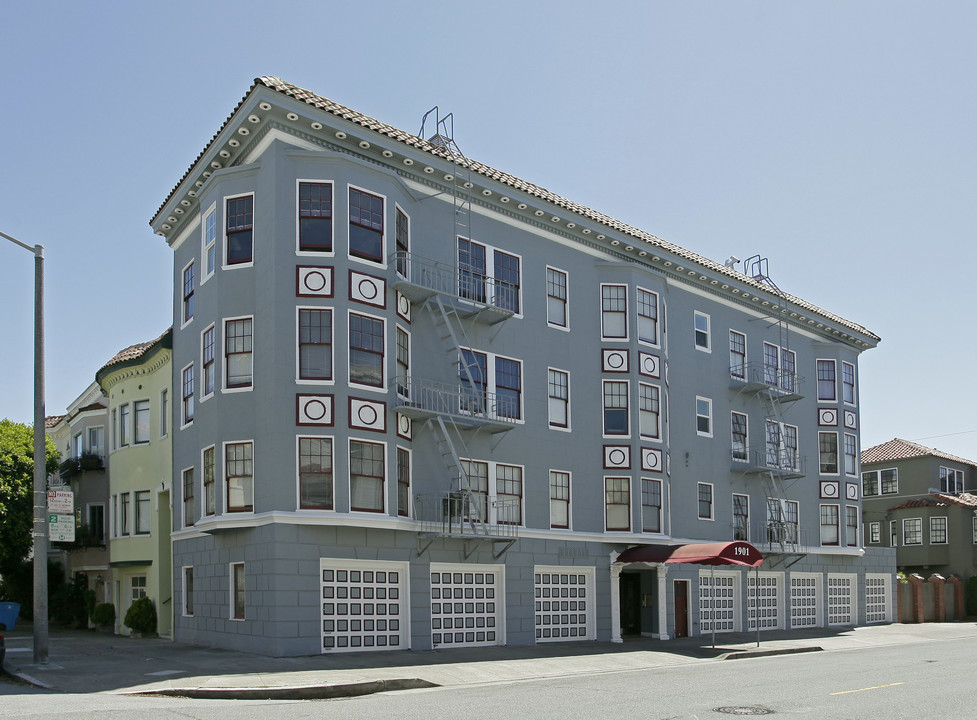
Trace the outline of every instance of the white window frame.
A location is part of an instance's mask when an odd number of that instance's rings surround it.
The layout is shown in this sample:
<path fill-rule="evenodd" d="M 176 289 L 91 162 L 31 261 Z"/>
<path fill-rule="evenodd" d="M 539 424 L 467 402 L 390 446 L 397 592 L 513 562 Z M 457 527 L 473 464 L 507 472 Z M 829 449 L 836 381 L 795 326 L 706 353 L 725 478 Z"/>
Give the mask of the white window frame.
<path fill-rule="evenodd" d="M 295 252 L 296 256 L 313 257 L 334 257 L 336 253 L 337 240 L 336 225 L 337 208 L 336 193 L 336 183 L 332 180 L 304 178 L 297 178 L 295 182 Z M 301 250 L 301 244 L 300 185 L 305 184 L 330 185 L 331 209 L 330 221 L 331 227 L 332 249 L 328 251 Z M 347 192 L 346 205 L 347 219 L 349 214 L 348 196 Z M 384 207 L 384 223 L 386 232 L 386 201 Z"/>
<path fill-rule="evenodd" d="M 371 516 L 387 514 L 389 507 L 388 490 L 390 470 L 391 466 L 388 455 L 388 445 L 386 441 L 368 438 L 351 436 L 347 438 L 346 449 L 346 465 L 347 495 L 349 506 L 349 513 L 354 514 L 364 513 Z M 353 478 L 352 457 L 351 457 L 353 442 L 381 446 L 383 463 L 383 475 L 381 479 L 380 499 L 383 507 L 377 509 L 353 508 L 353 491 L 352 484 Z"/>
<path fill-rule="evenodd" d="M 218 337 L 216 333 L 216 323 L 212 323 L 200 333 L 200 353 L 201 371 L 199 395 L 199 400 L 201 404 L 215 395 L 218 387 L 216 380 L 217 369 Z M 209 331 L 213 331 L 213 348 L 212 371 L 214 375 L 213 389 L 208 393 L 207 389 L 205 355 L 205 336 Z"/>
<path fill-rule="evenodd" d="M 868 523 L 869 544 L 881 544 L 881 522 L 877 521 Z"/>
<path fill-rule="evenodd" d="M 221 393 L 227 393 L 250 392 L 254 389 L 255 381 L 255 324 L 253 315 L 242 315 L 222 318 L 222 332 L 220 338 L 220 355 L 222 363 Z M 228 387 L 228 375 L 227 328 L 229 322 L 251 320 L 251 349 L 249 353 L 251 361 L 250 383 L 247 385 Z"/>
<path fill-rule="evenodd" d="M 550 429 L 563 432 L 570 432 L 572 428 L 571 424 L 570 385 L 570 374 L 568 371 L 551 367 L 547 367 L 547 403 L 548 425 Z M 550 393 L 550 374 L 559 374 L 564 376 L 566 380 L 566 398 L 555 398 Z M 563 403 L 566 419 L 566 425 L 554 422 L 552 407 L 554 401 L 558 401 Z"/>
<path fill-rule="evenodd" d="M 186 294 L 185 286 L 186 282 L 186 274 L 189 269 L 195 267 L 195 259 L 188 262 L 182 269 L 179 276 L 180 295 L 180 315 L 181 321 L 180 330 L 186 327 L 193 321 L 195 312 L 195 298 L 197 286 L 197 275 L 194 269 L 193 274 L 192 286 L 189 295 Z M 188 306 L 194 306 L 189 309 L 190 314 L 187 318 Z"/>
<path fill-rule="evenodd" d="M 945 545 L 949 544 L 949 525 L 947 516 L 931 516 L 929 519 L 929 545 Z M 938 521 L 943 520 L 943 526 L 942 530 L 944 538 L 942 541 L 934 540 L 934 534 L 935 530 L 934 525 L 934 521 Z"/>
<path fill-rule="evenodd" d="M 736 511 L 736 498 L 745 498 L 746 504 L 745 529 L 745 537 L 741 540 L 748 542 L 750 541 L 750 519 L 751 513 L 750 502 L 750 498 L 748 494 L 738 493 L 732 493 L 731 504 L 731 509 L 733 521 L 733 534 L 734 540 L 737 528 L 736 523 L 737 516 Z"/>
<path fill-rule="evenodd" d="M 711 353 L 711 315 L 699 311 L 694 311 L 693 336 L 695 349 L 707 353 Z M 699 340 L 700 333 L 704 335 L 705 339 L 705 344 L 701 344 Z M 704 321 L 704 328 L 700 327 L 700 321 Z"/>
<path fill-rule="evenodd" d="M 567 470 L 550 469 L 548 475 L 548 488 L 550 501 L 549 524 L 550 529 L 572 530 L 572 502 L 573 498 L 572 485 L 572 473 Z M 553 502 L 565 502 L 567 517 L 567 521 L 566 525 L 555 525 L 553 519 Z M 566 485 L 567 497 L 565 501 L 561 498 L 553 498 L 554 479 L 554 475 L 566 476 Z"/>
<path fill-rule="evenodd" d="M 712 438 L 714 433 L 713 430 L 713 408 L 712 399 L 700 396 L 696 396 L 695 400 L 696 434 L 699 436 Z M 708 429 L 704 431 L 700 429 L 699 424 L 700 418 L 705 418 L 708 422 Z M 705 403 L 706 413 L 701 412 L 702 408 L 700 403 Z"/>
<path fill-rule="evenodd" d="M 604 341 L 621 342 L 627 342 L 630 336 L 629 299 L 629 289 L 626 284 L 618 283 L 600 283 L 599 307 L 601 318 L 601 338 Z M 615 310 L 605 310 L 603 306 L 604 298 L 603 292 L 605 287 L 623 288 L 624 292 L 623 305 L 623 311 Z M 608 335 L 605 320 L 608 313 L 620 314 L 623 312 L 624 318 L 624 334 L 621 336 L 616 336 Z"/>
<path fill-rule="evenodd" d="M 544 281 L 546 293 L 546 318 L 548 327 L 569 333 L 570 327 L 569 292 L 569 277 L 567 272 L 558 268 L 546 265 L 544 276 Z M 562 306 L 565 319 L 564 324 L 560 324 L 551 320 L 550 315 L 550 299 L 553 298 L 559 299 L 549 293 L 549 275 L 551 272 L 557 274 L 562 275 L 564 283 L 565 298 L 562 299 Z"/>
<path fill-rule="evenodd" d="M 336 345 L 335 341 L 336 333 L 336 311 L 331 307 L 296 305 L 295 318 L 295 382 L 304 385 L 319 385 L 323 386 L 334 385 L 336 381 Z M 331 315 L 330 326 L 330 349 L 331 379 L 301 378 L 301 315 L 303 311 L 318 311 L 327 312 Z M 386 345 L 386 337 L 383 341 Z"/>
<path fill-rule="evenodd" d="M 387 389 L 387 368 L 389 357 L 389 344 L 387 334 L 387 319 L 381 316 L 375 315 L 357 310 L 347 310 L 347 325 L 345 337 L 346 376 L 349 387 L 364 391 L 386 393 Z M 351 365 L 350 361 L 351 349 L 351 319 L 354 314 L 371 320 L 380 322 L 383 344 L 380 367 L 381 386 L 377 386 L 354 382 L 351 378 Z M 334 379 L 336 373 L 334 368 Z"/>
<path fill-rule="evenodd" d="M 471 298 L 464 295 L 459 286 L 457 296 L 460 302 L 487 306 L 505 309 L 505 305 L 499 301 L 496 295 L 496 283 L 501 281 L 495 277 L 495 256 L 497 252 L 517 259 L 519 264 L 518 289 L 515 300 L 519 311 L 514 313 L 514 317 L 523 317 L 524 308 L 523 299 L 523 287 L 522 278 L 524 274 L 524 261 L 522 256 L 511 251 L 484 243 L 463 235 L 458 235 L 455 240 L 454 259 L 460 283 L 464 272 L 473 272 L 469 270 L 461 271 L 458 242 L 460 240 L 483 248 L 485 252 L 485 271 L 482 275 L 484 298 Z"/>
<path fill-rule="evenodd" d="M 394 253 L 401 252 L 397 243 L 398 222 L 399 216 L 403 215 L 407 223 L 407 247 L 405 251 L 408 255 L 404 260 L 403 272 L 402 272 L 397 260 L 394 261 L 395 271 L 400 277 L 409 277 L 409 266 L 412 240 L 411 217 L 399 203 L 394 202 L 394 214 L 393 241 Z"/>
<path fill-rule="evenodd" d="M 484 495 L 486 506 L 483 510 L 485 523 L 492 525 L 498 525 L 497 509 L 494 503 L 499 499 L 497 490 L 498 480 L 497 466 L 515 467 L 520 470 L 522 482 L 520 510 L 520 521 L 519 525 L 512 524 L 511 527 L 525 527 L 526 483 L 526 473 L 525 466 L 516 463 L 508 462 L 493 461 L 464 457 L 460 459 L 463 464 L 484 466 L 486 470 L 486 490 Z M 478 491 L 472 494 L 483 495 Z"/>
<path fill-rule="evenodd" d="M 398 397 L 409 400 L 410 396 L 412 357 L 412 336 L 410 331 L 398 322 L 395 326 L 394 360 L 395 370 L 395 387 Z M 406 363 L 402 363 L 400 357 L 400 336 L 405 337 L 406 353 Z M 404 372 L 401 378 L 401 371 L 402 366 Z"/>
<path fill-rule="evenodd" d="M 738 463 L 745 463 L 750 461 L 750 449 L 749 414 L 731 410 L 730 419 L 731 460 Z M 734 432 L 736 425 L 734 421 L 734 415 L 743 418 L 743 427 L 746 429 L 742 439 L 742 447 L 738 447 L 738 441 L 737 436 Z"/>
<path fill-rule="evenodd" d="M 855 364 L 846 361 L 842 361 L 841 384 L 842 390 L 841 398 L 845 405 L 853 406 L 857 406 L 857 383 L 856 368 Z M 851 386 L 852 400 L 850 401 L 845 399 L 845 389 L 847 385 L 845 378 L 845 372 L 847 368 L 851 368 L 851 373 L 852 381 Z"/>
<path fill-rule="evenodd" d="M 488 396 L 496 398 L 496 403 L 487 402 L 484 409 L 486 415 L 492 418 L 502 418 L 517 424 L 525 424 L 525 405 L 526 385 L 523 360 L 509 356 L 481 350 L 471 347 L 459 348 L 474 355 L 481 355 L 485 357 L 486 365 L 485 391 Z M 519 376 L 520 380 L 518 417 L 512 417 L 498 414 L 498 402 L 497 365 L 495 361 L 499 359 L 515 362 L 519 367 Z M 459 352 L 459 373 L 462 360 Z"/>
<path fill-rule="evenodd" d="M 394 466 L 395 501 L 397 517 L 410 518 L 413 504 L 411 495 L 413 488 L 413 450 L 402 445 L 396 445 L 394 448 L 394 455 L 395 459 Z M 403 483 L 401 483 L 401 468 L 406 466 L 406 475 L 407 479 L 406 488 L 406 506 L 403 512 L 401 512 L 400 494 Z M 401 453 L 405 453 L 407 460 L 405 465 L 401 463 Z"/>
<path fill-rule="evenodd" d="M 198 483 L 195 470 L 195 466 L 190 466 L 181 470 L 180 475 L 180 498 L 181 502 L 180 509 L 181 525 L 185 528 L 193 527 L 200 516 L 199 510 L 197 488 Z M 190 473 L 194 495 L 193 496 L 192 518 L 188 521 L 187 516 L 187 496 L 186 491 L 187 481 L 187 473 Z"/>
<path fill-rule="evenodd" d="M 641 286 L 636 286 L 635 295 L 636 336 L 639 344 L 654 347 L 660 347 L 661 329 L 661 307 L 659 294 L 656 292 Z M 646 293 L 652 296 L 656 315 L 654 319 L 654 338 L 650 340 L 642 338 L 641 328 L 642 322 L 641 318 L 649 317 L 639 312 L 641 293 Z"/>
<path fill-rule="evenodd" d="M 716 503 L 715 488 L 713 483 L 702 482 L 698 482 L 696 486 L 696 494 L 697 520 L 715 521 L 716 517 Z M 709 515 L 704 517 L 701 513 L 699 505 L 700 501 L 700 491 L 704 488 L 708 488 L 710 497 L 709 504 Z"/>
<path fill-rule="evenodd" d="M 653 383 L 638 382 L 638 433 L 640 437 L 661 442 L 662 412 L 661 387 Z M 642 388 L 649 388 L 657 393 L 657 399 L 658 409 L 657 413 L 652 413 L 651 411 L 643 409 L 642 404 L 644 399 L 642 395 Z M 654 415 L 655 421 L 655 427 L 652 433 L 648 433 L 642 432 L 642 418 Z"/>
<path fill-rule="evenodd" d="M 622 439 L 631 437 L 631 425 L 630 408 L 631 404 L 630 391 L 630 381 L 626 380 L 602 380 L 601 390 L 602 410 L 602 437 Z M 621 408 L 608 408 L 605 403 L 606 399 L 605 387 L 609 384 L 623 385 L 625 389 L 624 397 L 626 401 L 625 411 L 625 415 L 627 422 L 627 430 L 623 433 L 607 433 L 606 410 L 618 410 Z"/>
<path fill-rule="evenodd" d="M 660 478 L 654 478 L 640 477 L 641 503 L 641 520 L 642 532 L 657 534 L 664 534 L 664 485 Z M 645 514 L 645 508 L 652 508 L 656 506 L 645 503 L 645 483 L 656 483 L 658 487 L 657 523 L 659 530 L 646 529 Z"/>
<path fill-rule="evenodd" d="M 217 258 L 216 254 L 217 250 L 216 243 L 218 229 L 217 226 L 217 203 L 213 202 L 210 206 L 202 215 L 201 230 L 201 267 L 203 271 L 201 275 L 200 285 L 202 285 L 211 277 L 215 274 L 217 266 Z M 213 217 L 213 225 L 214 237 L 208 244 L 208 220 Z M 208 270 L 208 264 L 210 249 L 213 248 L 214 255 L 212 267 Z"/>
<path fill-rule="evenodd" d="M 624 475 L 605 475 L 603 479 L 603 510 L 604 532 L 616 532 L 629 533 L 633 531 L 633 504 L 632 477 Z M 624 480 L 627 484 L 628 499 L 627 508 L 627 516 L 628 522 L 626 528 L 610 528 L 607 526 L 608 508 L 607 495 L 609 491 L 608 486 L 608 480 Z M 615 507 L 621 503 L 614 503 Z M 620 492 L 618 489 L 613 492 Z"/>
<path fill-rule="evenodd" d="M 200 452 L 201 465 L 200 484 L 200 495 L 201 499 L 200 508 L 198 514 L 201 518 L 212 517 L 217 514 L 218 504 L 218 490 L 220 486 L 220 478 L 223 477 L 223 470 L 219 468 L 218 461 L 219 457 L 216 452 L 216 444 L 211 444 L 202 448 Z M 206 475 L 206 470 L 207 464 L 205 458 L 208 450 L 212 451 L 213 461 L 213 481 L 212 485 L 214 498 L 213 503 L 213 512 L 209 511 L 208 506 Z"/>
<path fill-rule="evenodd" d="M 840 446 L 839 439 L 839 433 L 836 431 L 818 431 L 818 456 L 819 474 L 823 476 L 837 476 L 842 473 L 843 455 L 843 450 Z M 823 470 L 821 442 L 822 436 L 834 436 L 835 458 L 835 463 L 836 467 L 834 472 L 827 470 Z"/>
<path fill-rule="evenodd" d="M 221 464 L 222 470 L 221 476 L 222 490 L 221 494 L 224 512 L 235 515 L 248 515 L 254 513 L 254 501 L 256 482 L 255 470 L 256 466 L 256 444 L 253 438 L 238 440 L 230 440 L 222 442 Z M 232 445 L 244 445 L 250 443 L 252 468 L 251 481 L 251 490 L 252 504 L 251 509 L 231 509 L 229 501 L 229 491 L 227 459 L 227 446 Z M 216 474 L 216 456 L 215 458 L 215 476 Z"/>
<path fill-rule="evenodd" d="M 296 510 L 300 513 L 336 513 L 336 441 L 333 435 L 314 435 L 306 433 L 296 435 L 295 448 L 296 468 L 295 466 Z M 302 500 L 301 445 L 301 441 L 307 439 L 324 441 L 329 440 L 331 448 L 331 457 L 332 475 L 331 482 L 332 508 L 303 507 Z"/>
<path fill-rule="evenodd" d="M 833 403 L 838 401 L 838 387 L 837 364 L 836 360 L 827 358 L 817 358 L 815 364 L 815 381 L 817 401 L 823 403 Z M 821 363 L 829 364 L 832 369 L 832 393 L 831 397 L 822 396 L 822 383 L 819 372 Z"/>
<path fill-rule="evenodd" d="M 736 379 L 746 381 L 748 374 L 748 337 L 746 333 L 733 329 L 729 329 L 729 366 L 730 376 Z M 741 362 L 742 367 L 737 367 L 734 359 L 739 362 L 739 356 L 733 353 L 733 335 L 742 338 L 743 352 Z"/>
<path fill-rule="evenodd" d="M 947 494 L 958 494 L 964 491 L 965 485 L 965 476 L 964 471 L 946 466 L 939 466 L 940 492 Z"/>
<path fill-rule="evenodd" d="M 169 388 L 164 388 L 160 390 L 159 398 L 160 398 L 159 404 L 160 412 L 159 418 L 160 428 L 160 439 L 164 438 L 168 436 L 171 419 L 170 414 L 170 409 Z"/>
<path fill-rule="evenodd" d="M 857 435 L 849 433 L 844 433 L 844 457 L 845 475 L 851 477 L 858 477 L 858 456 Z"/>
<path fill-rule="evenodd" d="M 861 524 L 861 519 L 857 506 L 845 505 L 845 542 L 848 547 L 859 547 L 859 533 Z M 852 526 L 849 524 L 850 510 L 854 510 L 855 525 L 852 533 Z M 853 537 L 849 537 L 850 531 Z"/>
<path fill-rule="evenodd" d="M 824 547 L 844 547 L 842 539 L 842 527 L 841 523 L 842 517 L 841 508 L 842 506 L 836 503 L 821 503 L 819 506 L 819 544 Z M 836 542 L 825 542 L 823 527 L 832 527 L 822 522 L 822 515 L 824 508 L 833 508 L 835 511 L 835 526 L 834 524 L 836 538 Z"/>
<path fill-rule="evenodd" d="M 346 237 L 346 256 L 350 261 L 363 264 L 373 268 L 387 268 L 387 253 L 390 225 L 388 215 L 390 204 L 386 195 L 370 189 L 347 182 L 344 200 Z M 350 193 L 351 189 L 381 199 L 383 203 L 383 230 L 381 236 L 381 250 L 379 261 L 354 255 L 350 252 L 349 235 L 349 228 L 352 223 L 350 209 Z M 336 200 L 334 196 L 333 203 L 333 215 L 336 216 Z M 335 251 L 336 243 L 336 236 L 334 231 L 333 247 Z"/>
<path fill-rule="evenodd" d="M 140 398 L 132 400 L 132 413 L 131 417 L 132 437 L 132 446 L 143 446 L 151 444 L 152 431 L 152 410 L 150 398 Z M 139 440 L 137 416 L 137 405 L 144 405 L 146 426 L 145 439 Z"/>
<path fill-rule="evenodd" d="M 256 245 L 255 241 L 257 210 L 257 204 L 255 201 L 255 191 L 247 192 L 224 196 L 222 198 L 222 206 L 220 235 L 223 239 L 222 263 L 221 270 L 233 270 L 253 267 Z M 228 201 L 240 198 L 246 197 L 252 196 L 252 219 L 251 230 L 252 234 L 251 251 L 251 260 L 247 262 L 233 263 L 229 263 L 227 255 L 229 244 L 227 241 L 227 209 Z"/>
<path fill-rule="evenodd" d="M 923 534 L 922 517 L 917 517 L 915 518 L 904 518 L 902 522 L 902 529 L 903 533 L 902 542 L 903 546 L 923 546 Z M 911 542 L 907 541 L 907 528 L 910 523 L 918 523 L 918 532 L 919 540 L 916 542 Z"/>
<path fill-rule="evenodd" d="M 147 490 L 136 490 L 132 492 L 133 535 L 146 537 L 152 535 L 153 503 L 153 496 L 151 491 Z M 141 495 L 148 506 L 145 510 L 140 510 L 140 497 Z M 145 530 L 140 529 L 143 519 L 149 528 Z M 144 517 L 144 512 L 149 514 Z"/>

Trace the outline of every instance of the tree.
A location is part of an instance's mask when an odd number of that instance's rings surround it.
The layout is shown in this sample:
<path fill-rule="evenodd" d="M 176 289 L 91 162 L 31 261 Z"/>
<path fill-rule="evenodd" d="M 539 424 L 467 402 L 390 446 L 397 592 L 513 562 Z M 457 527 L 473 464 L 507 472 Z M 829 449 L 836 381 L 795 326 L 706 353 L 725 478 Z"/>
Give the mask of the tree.
<path fill-rule="evenodd" d="M 0 574 L 3 569 L 19 562 L 26 557 L 32 546 L 33 512 L 33 427 L 3 418 L 0 422 Z M 57 469 L 60 456 L 52 440 L 46 436 L 46 474 L 52 473 Z"/>

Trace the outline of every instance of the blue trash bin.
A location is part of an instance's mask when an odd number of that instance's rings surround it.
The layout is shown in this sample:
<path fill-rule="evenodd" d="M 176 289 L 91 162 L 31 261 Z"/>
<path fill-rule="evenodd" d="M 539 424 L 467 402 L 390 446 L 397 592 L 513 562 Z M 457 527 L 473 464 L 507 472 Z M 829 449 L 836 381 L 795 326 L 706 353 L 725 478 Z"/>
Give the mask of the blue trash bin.
<path fill-rule="evenodd" d="M 20 604 L 11 602 L 0 602 L 0 630 L 4 625 L 6 630 L 13 631 L 19 615 Z"/>

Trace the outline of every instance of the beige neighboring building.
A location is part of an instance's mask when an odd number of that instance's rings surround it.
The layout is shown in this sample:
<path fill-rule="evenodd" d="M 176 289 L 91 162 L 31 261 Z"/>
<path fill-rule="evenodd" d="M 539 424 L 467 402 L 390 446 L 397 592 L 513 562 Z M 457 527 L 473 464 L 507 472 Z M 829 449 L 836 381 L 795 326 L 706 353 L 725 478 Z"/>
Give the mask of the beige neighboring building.
<path fill-rule="evenodd" d="M 107 458 L 108 407 L 100 387 L 94 382 L 69 405 L 64 415 L 47 417 L 45 425 L 47 433 L 61 454 L 60 469 L 49 478 L 50 490 L 71 490 L 73 497 L 76 540 L 72 543 L 51 542 L 48 555 L 62 564 L 66 578 L 85 578 L 88 588 L 94 591 L 96 603 L 111 602 L 110 571 L 110 556 L 107 541 L 108 519 L 109 477 Z"/>
<path fill-rule="evenodd" d="M 124 635 L 130 632 L 123 622 L 127 610 L 134 600 L 147 595 L 153 600 L 158 616 L 158 631 L 161 636 L 171 636 L 173 614 L 170 529 L 171 525 L 171 364 L 172 332 L 168 330 L 155 340 L 131 346 L 121 351 L 96 373 L 96 381 L 107 397 L 108 417 L 107 440 L 112 471 L 109 489 L 109 529 L 111 553 L 111 591 L 117 614 L 116 630 Z"/>

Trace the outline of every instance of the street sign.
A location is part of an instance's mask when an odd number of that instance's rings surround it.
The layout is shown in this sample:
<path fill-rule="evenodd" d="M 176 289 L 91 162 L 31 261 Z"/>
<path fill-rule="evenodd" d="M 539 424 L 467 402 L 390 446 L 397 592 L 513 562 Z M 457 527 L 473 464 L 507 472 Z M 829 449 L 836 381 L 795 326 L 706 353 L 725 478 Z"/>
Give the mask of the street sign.
<path fill-rule="evenodd" d="M 48 513 L 49 531 L 49 540 L 52 542 L 75 542 L 75 522 L 73 514 L 66 514 Z"/>
<path fill-rule="evenodd" d="M 47 495 L 48 513 L 71 514 L 74 512 L 73 493 L 69 490 L 48 490 Z"/>

